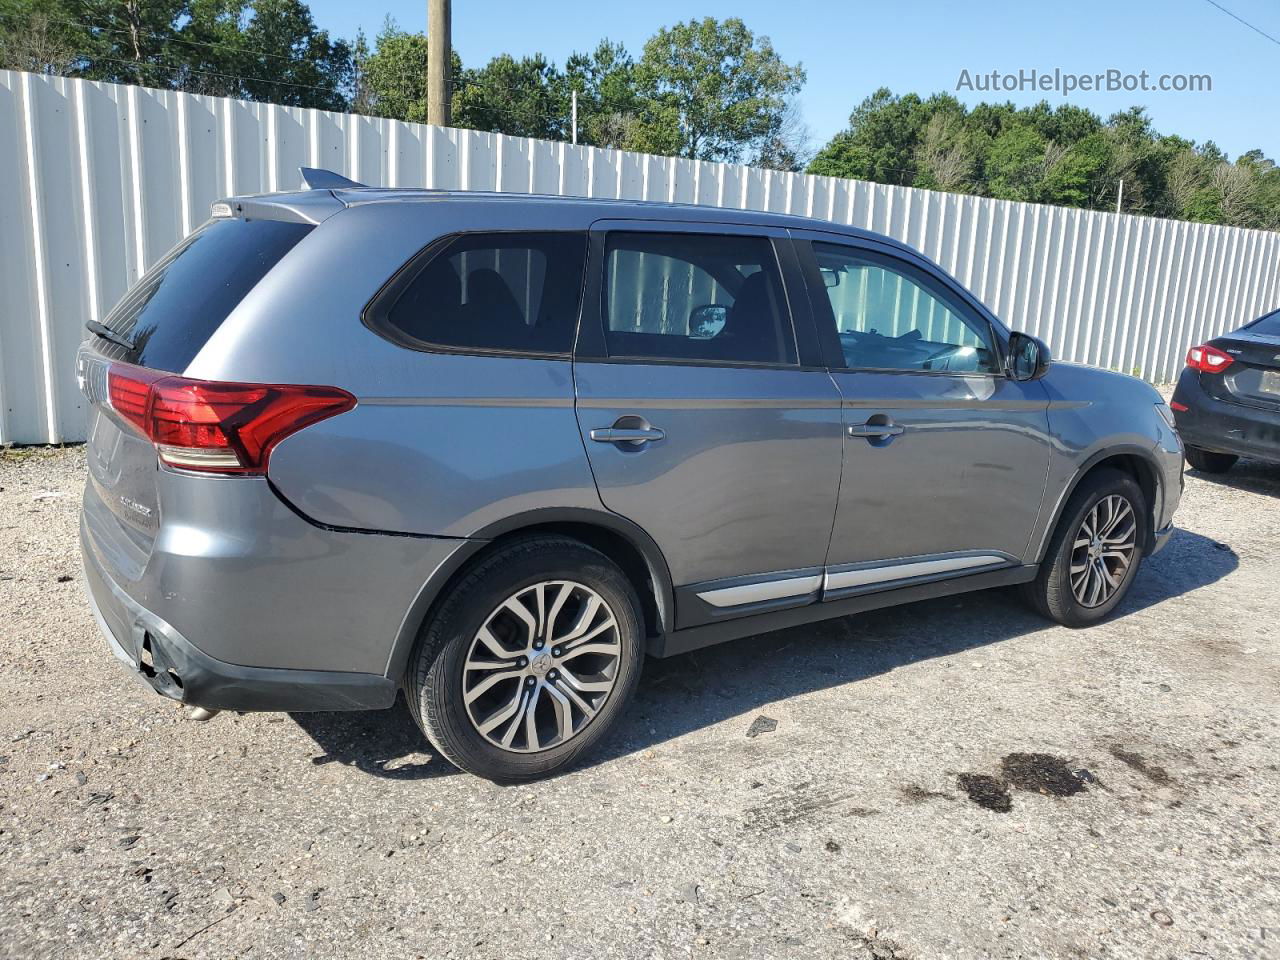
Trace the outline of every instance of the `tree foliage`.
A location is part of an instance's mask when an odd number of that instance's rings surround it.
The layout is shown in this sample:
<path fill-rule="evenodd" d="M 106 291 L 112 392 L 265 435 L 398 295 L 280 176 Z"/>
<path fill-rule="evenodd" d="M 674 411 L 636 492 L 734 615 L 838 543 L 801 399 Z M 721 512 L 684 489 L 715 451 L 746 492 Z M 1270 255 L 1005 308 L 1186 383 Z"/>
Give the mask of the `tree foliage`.
<path fill-rule="evenodd" d="M 784 63 L 767 37 L 756 37 L 739 18 L 729 18 L 722 22 L 710 17 L 662 29 L 646 42 L 636 73 L 643 106 L 637 148 L 702 160 L 735 161 L 745 159 L 753 149 L 757 154 L 779 133 L 789 98 L 798 92 L 806 76 L 801 66 Z"/>
<path fill-rule="evenodd" d="M 316 27 L 308 6 L 300 0 L 0 0 L 0 66 L 308 107 L 339 109 L 347 107 L 352 67 L 350 46 Z"/>
<path fill-rule="evenodd" d="M 801 65 L 786 62 L 767 37 L 755 34 L 739 19 L 706 17 L 661 28 L 646 41 L 638 57 L 608 38 L 558 65 L 540 53 L 499 55 L 483 65 L 465 67 L 455 52 L 450 67 L 453 124 L 461 127 L 552 140 L 572 139 L 571 104 L 577 95 L 579 143 L 714 161 L 746 162 L 760 166 L 1025 201 L 1112 211 L 1123 180 L 1123 208 L 1126 212 L 1235 225 L 1280 229 L 1280 170 L 1258 150 L 1231 160 L 1215 144 L 1160 134 L 1139 106 L 1104 119 L 1081 106 L 982 102 L 968 108 L 949 93 L 898 95 L 880 88 L 854 107 L 847 125 L 813 156 L 796 97 L 806 77 Z M 361 34 L 350 44 L 317 27 L 305 0 L 0 0 L 0 67 L 425 122 L 428 39 L 388 21 L 371 43 Z"/>
<path fill-rule="evenodd" d="M 1157 132 L 1145 112 L 1137 106 L 1104 119 L 1086 109 L 1066 104 L 1054 107 L 1044 102 L 1020 109 L 1011 103 L 981 103 L 969 109 L 947 93 L 922 100 L 917 94 L 895 95 L 883 87 L 861 102 L 851 113 L 849 124 L 819 151 L 807 168 L 813 173 L 1025 201 L 1114 211 L 1123 179 L 1122 210 L 1133 213 L 1268 229 L 1280 228 L 1280 170 L 1258 150 L 1231 161 L 1211 142 L 1201 144 Z"/>

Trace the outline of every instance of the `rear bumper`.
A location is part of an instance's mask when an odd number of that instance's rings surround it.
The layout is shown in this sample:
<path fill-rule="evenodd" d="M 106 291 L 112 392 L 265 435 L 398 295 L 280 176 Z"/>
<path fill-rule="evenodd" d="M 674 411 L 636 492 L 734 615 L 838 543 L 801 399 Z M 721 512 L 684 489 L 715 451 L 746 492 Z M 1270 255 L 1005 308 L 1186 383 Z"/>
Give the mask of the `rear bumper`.
<path fill-rule="evenodd" d="M 82 522 L 81 531 L 87 597 L 99 626 L 113 653 L 138 679 L 160 694 L 183 703 L 219 710 L 325 711 L 382 709 L 393 705 L 398 684 L 383 675 L 359 673 L 248 667 L 227 663 L 203 653 L 171 626 L 134 601 L 101 569 L 87 540 L 88 534 Z"/>
<path fill-rule="evenodd" d="M 86 489 L 80 528 L 86 585 L 95 614 L 114 654 L 158 693 L 184 703 L 216 710 L 350 710 L 390 706 L 401 678 L 393 670 L 399 646 L 413 642 L 428 598 L 426 584 L 469 541 L 336 531 L 316 526 L 291 510 L 261 478 L 209 478 L 158 471 L 160 523 L 150 545 L 133 549 L 93 480 Z"/>
<path fill-rule="evenodd" d="M 1192 446 L 1209 451 L 1232 454 L 1280 463 L 1280 413 L 1216 399 L 1205 392 L 1195 371 L 1185 368 L 1174 391 L 1173 400 L 1189 409 L 1173 411 L 1178 431 L 1184 442 Z"/>

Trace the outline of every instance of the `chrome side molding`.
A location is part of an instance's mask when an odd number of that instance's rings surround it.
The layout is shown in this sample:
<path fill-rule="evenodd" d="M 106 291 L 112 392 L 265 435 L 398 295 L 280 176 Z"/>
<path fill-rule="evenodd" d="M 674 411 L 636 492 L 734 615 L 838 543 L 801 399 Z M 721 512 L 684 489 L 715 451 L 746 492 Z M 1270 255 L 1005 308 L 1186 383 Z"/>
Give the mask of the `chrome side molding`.
<path fill-rule="evenodd" d="M 823 600 L 863 590 L 892 586 L 925 578 L 933 579 L 970 574 L 1020 564 L 1016 558 L 998 551 L 966 551 L 968 552 L 899 558 L 832 566 L 801 571 L 791 570 L 728 580 L 712 581 L 694 587 L 698 598 L 716 608 L 735 608 L 776 600 L 810 597 Z"/>
<path fill-rule="evenodd" d="M 951 556 L 911 560 L 893 560 L 880 562 L 873 565 L 862 565 L 846 567 L 828 567 L 824 576 L 823 591 L 828 592 L 888 583 L 925 576 L 934 576 L 947 573 L 965 573 L 995 566 L 1004 566 L 1014 561 L 1004 554 L 989 553 Z"/>
<path fill-rule="evenodd" d="M 696 596 L 713 606 L 723 608 L 763 602 L 771 600 L 815 594 L 822 583 L 822 574 L 815 574 L 762 580 L 758 582 L 717 588 L 699 592 Z"/>

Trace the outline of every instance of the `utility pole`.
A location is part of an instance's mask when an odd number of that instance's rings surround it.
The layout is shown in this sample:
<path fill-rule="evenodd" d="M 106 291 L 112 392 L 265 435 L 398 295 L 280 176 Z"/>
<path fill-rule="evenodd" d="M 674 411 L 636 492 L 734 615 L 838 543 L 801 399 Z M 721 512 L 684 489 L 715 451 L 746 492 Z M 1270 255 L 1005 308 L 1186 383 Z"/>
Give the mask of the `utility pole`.
<path fill-rule="evenodd" d="M 428 62 L 427 66 L 428 124 L 450 126 L 450 103 L 449 74 L 451 62 L 451 0 L 428 0 Z"/>
<path fill-rule="evenodd" d="M 571 113 L 572 145 L 578 144 L 578 94 L 576 89 L 573 89 L 571 99 Z"/>
<path fill-rule="evenodd" d="M 1118 185 L 1118 189 L 1116 207 L 1116 213 L 1122 213 L 1122 202 L 1123 196 L 1124 180 L 1120 178 Z"/>

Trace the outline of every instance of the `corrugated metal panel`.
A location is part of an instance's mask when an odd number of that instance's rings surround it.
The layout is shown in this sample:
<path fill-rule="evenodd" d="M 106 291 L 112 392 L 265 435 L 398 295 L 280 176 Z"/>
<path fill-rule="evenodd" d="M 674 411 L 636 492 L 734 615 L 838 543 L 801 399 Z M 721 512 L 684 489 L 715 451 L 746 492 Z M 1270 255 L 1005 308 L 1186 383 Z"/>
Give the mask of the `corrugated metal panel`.
<path fill-rule="evenodd" d="M 1046 338 L 1057 357 L 1097 364 L 1163 383 L 1177 374 L 1185 348 L 1280 305 L 1280 234 L 1016 203 L 860 182 L 666 158 L 319 111 L 0 71 L 0 442 L 54 442 L 84 439 L 84 409 L 71 369 L 85 319 L 101 318 L 148 266 L 206 217 L 211 202 L 226 195 L 297 188 L 299 165 L 325 167 L 372 185 L 475 189 L 674 201 L 795 213 L 873 229 L 912 244 L 954 274 L 1009 324 Z"/>

